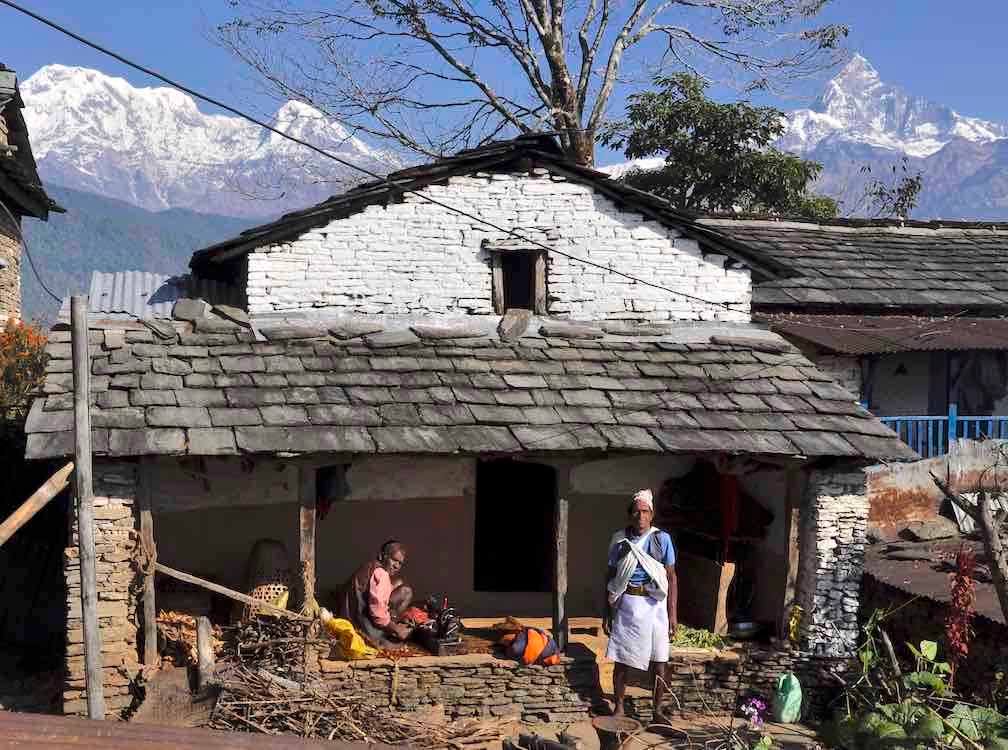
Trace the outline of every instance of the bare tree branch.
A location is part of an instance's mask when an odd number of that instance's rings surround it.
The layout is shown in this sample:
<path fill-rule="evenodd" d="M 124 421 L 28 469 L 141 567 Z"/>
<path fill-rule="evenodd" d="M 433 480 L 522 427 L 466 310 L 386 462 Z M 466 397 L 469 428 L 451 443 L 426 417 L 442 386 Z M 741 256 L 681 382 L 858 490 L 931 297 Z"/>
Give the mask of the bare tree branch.
<path fill-rule="evenodd" d="M 720 68 L 742 74 L 745 87 L 761 87 L 818 73 L 839 61 L 838 46 L 847 30 L 839 26 L 812 27 L 809 23 L 829 0 L 632 0 L 625 5 L 609 0 L 329 0 L 315 8 L 315 0 L 230 0 L 235 18 L 217 27 L 215 39 L 251 69 L 261 84 L 278 96 L 306 102 L 351 130 L 388 141 L 429 157 L 505 135 L 547 129 L 557 132 L 567 153 L 584 164 L 592 164 L 596 131 L 604 121 L 618 86 L 654 73 L 640 60 L 629 60 L 628 51 L 652 38 L 664 37 L 668 51 L 653 57 L 661 68 Z"/>

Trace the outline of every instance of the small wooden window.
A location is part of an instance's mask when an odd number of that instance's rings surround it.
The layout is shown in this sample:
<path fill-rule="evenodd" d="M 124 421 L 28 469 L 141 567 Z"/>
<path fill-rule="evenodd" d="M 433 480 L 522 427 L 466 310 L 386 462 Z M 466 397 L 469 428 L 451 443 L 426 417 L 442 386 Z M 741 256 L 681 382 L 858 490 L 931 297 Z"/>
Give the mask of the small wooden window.
<path fill-rule="evenodd" d="M 495 311 L 500 315 L 511 309 L 526 309 L 538 314 L 546 314 L 546 265 L 545 252 L 510 251 L 493 253 L 493 302 Z"/>

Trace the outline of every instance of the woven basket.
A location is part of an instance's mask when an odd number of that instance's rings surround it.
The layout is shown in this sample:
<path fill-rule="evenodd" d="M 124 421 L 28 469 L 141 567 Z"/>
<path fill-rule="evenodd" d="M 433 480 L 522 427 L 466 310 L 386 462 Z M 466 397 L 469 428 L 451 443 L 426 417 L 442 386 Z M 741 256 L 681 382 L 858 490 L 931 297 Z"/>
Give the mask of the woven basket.
<path fill-rule="evenodd" d="M 290 561 L 285 546 L 279 541 L 272 539 L 261 539 L 255 543 L 250 554 L 247 571 L 247 587 L 250 597 L 254 600 L 272 604 L 285 595 L 289 597 L 292 577 Z M 244 614 L 245 618 L 255 614 L 251 606 L 246 606 Z"/>

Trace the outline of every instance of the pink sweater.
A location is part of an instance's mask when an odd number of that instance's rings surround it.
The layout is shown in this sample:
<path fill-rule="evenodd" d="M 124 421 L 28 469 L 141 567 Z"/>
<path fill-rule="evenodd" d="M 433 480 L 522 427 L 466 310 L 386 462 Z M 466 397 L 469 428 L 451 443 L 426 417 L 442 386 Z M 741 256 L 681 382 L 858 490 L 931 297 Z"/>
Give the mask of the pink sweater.
<path fill-rule="evenodd" d="M 391 622 L 389 607 L 389 601 L 392 591 L 391 579 L 386 569 L 376 565 L 370 579 L 368 587 L 368 613 L 370 618 L 375 625 L 381 628 L 388 626 Z"/>

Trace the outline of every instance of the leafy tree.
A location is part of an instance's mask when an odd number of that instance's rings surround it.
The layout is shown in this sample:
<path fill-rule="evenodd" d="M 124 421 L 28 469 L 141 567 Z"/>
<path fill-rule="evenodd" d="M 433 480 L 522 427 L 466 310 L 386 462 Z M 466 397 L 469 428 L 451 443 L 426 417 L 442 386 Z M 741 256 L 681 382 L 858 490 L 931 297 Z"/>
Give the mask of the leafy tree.
<path fill-rule="evenodd" d="M 435 157 L 512 133 L 557 132 L 565 151 L 580 163 L 592 164 L 596 138 L 617 85 L 637 84 L 657 70 L 684 69 L 731 78 L 743 89 L 767 88 L 820 72 L 838 62 L 848 27 L 838 24 L 814 25 L 813 20 L 830 0 L 580 0 L 492 0 L 476 3 L 465 0 L 228 0 L 236 15 L 217 29 L 217 40 L 251 68 L 257 79 L 278 98 L 303 100 L 354 132 L 365 133 L 422 155 Z"/>
<path fill-rule="evenodd" d="M 865 186 L 862 201 L 866 213 L 872 218 L 894 218 L 907 219 L 917 204 L 923 185 L 923 172 L 919 170 L 913 173 L 910 169 L 908 157 L 903 157 L 901 161 L 890 166 L 891 175 L 886 175 L 885 179 L 877 178 L 870 180 Z M 873 170 L 870 164 L 865 164 L 860 170 L 862 174 L 871 175 Z"/>
<path fill-rule="evenodd" d="M 771 107 L 757 107 L 745 102 L 721 104 L 706 97 L 707 83 L 692 74 L 679 74 L 655 79 L 657 89 L 629 97 L 626 120 L 612 124 L 601 136 L 604 144 L 623 149 L 627 158 L 636 159 L 664 155 L 666 165 L 656 170 L 632 170 L 622 178 L 628 184 L 663 197 L 679 208 L 701 211 L 736 211 L 835 218 L 838 206 L 833 199 L 808 193 L 808 186 L 819 174 L 823 165 L 775 149 L 771 145 L 784 131 L 783 113 Z"/>

